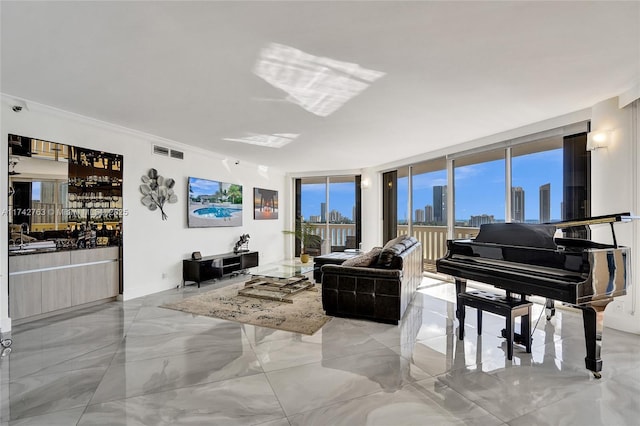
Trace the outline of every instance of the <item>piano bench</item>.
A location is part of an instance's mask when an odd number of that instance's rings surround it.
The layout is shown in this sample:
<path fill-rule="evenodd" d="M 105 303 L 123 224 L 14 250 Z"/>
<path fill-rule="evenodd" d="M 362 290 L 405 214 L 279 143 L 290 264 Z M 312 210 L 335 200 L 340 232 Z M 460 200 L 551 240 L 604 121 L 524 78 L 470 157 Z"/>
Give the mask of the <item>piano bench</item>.
<path fill-rule="evenodd" d="M 480 336 L 482 332 L 482 310 L 505 317 L 506 321 L 507 358 L 512 361 L 513 353 L 515 318 L 521 316 L 521 335 L 523 339 L 527 353 L 531 353 L 530 319 L 532 303 L 523 299 L 508 297 L 502 295 L 480 290 L 475 290 L 458 294 L 458 301 L 461 305 L 459 308 L 463 314 L 466 306 L 472 307 L 477 309 L 477 331 Z M 459 322 L 459 339 L 463 341 L 464 335 L 464 314 Z"/>

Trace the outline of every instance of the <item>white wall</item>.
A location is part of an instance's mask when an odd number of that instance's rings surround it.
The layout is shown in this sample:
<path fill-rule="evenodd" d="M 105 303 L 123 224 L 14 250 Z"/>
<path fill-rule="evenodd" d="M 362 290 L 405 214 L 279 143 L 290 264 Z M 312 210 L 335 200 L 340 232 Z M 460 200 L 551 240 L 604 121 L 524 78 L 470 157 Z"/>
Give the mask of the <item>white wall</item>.
<path fill-rule="evenodd" d="M 284 259 L 284 213 L 276 220 L 253 221 L 253 187 L 278 190 L 281 210 L 290 204 L 285 189 L 286 181 L 284 172 L 242 162 L 238 165 L 215 153 L 191 148 L 178 142 L 168 141 L 29 102 L 29 110 L 16 113 L 11 110 L 11 99 L 3 96 L 0 113 L 2 128 L 0 136 L 4 142 L 4 149 L 0 149 L 0 163 L 7 165 L 7 142 L 10 133 L 124 155 L 123 178 L 123 206 L 128 212 L 123 221 L 124 253 L 124 300 L 129 299 L 176 287 L 182 280 L 182 259 L 190 257 L 192 251 L 200 251 L 203 255 L 230 252 L 241 234 L 247 233 L 251 236 L 248 248 L 259 251 L 261 264 Z M 190 176 L 243 184 L 244 211 L 242 227 L 187 228 L 187 178 Z M 178 204 L 165 204 L 168 220 L 162 221 L 159 211 L 151 212 L 140 203 L 140 178 L 150 168 L 156 168 L 161 175 L 175 179 Z M 4 259 L 0 264 L 0 326 L 3 332 L 10 330 L 10 320 L 7 315 L 8 310 L 7 197 L 0 197 L 0 208 L 3 212 L 4 225 L 0 225 L 0 258 Z M 185 153 L 184 161 L 153 155 L 151 147 L 154 142 L 160 145 L 173 147 Z M 7 189 L 7 173 L 0 174 L 0 187 Z"/>
<path fill-rule="evenodd" d="M 638 167 L 640 163 L 638 135 L 633 129 L 633 112 L 631 104 L 624 108 L 619 108 L 619 101 L 617 97 L 598 103 L 592 107 L 591 131 L 611 130 L 612 137 L 608 147 L 592 151 L 592 212 L 594 216 L 628 211 L 636 215 L 640 214 L 637 210 L 640 202 L 640 181 L 638 177 Z M 637 279 L 640 275 L 640 221 L 636 220 L 631 223 L 622 223 L 614 225 L 618 244 L 631 247 L 632 253 L 632 286 L 627 292 L 626 296 L 618 298 L 607 306 L 604 317 L 606 326 L 634 333 L 640 333 L 640 314 L 636 311 L 640 305 L 640 284 Z M 611 242 L 611 233 L 608 226 L 593 227 L 593 239 L 605 242 Z"/>
<path fill-rule="evenodd" d="M 362 229 L 362 246 L 364 250 L 369 250 L 376 246 L 382 246 L 384 242 L 382 241 L 383 237 L 382 232 L 383 227 L 382 204 L 382 174 L 371 168 L 361 170 L 362 182 L 367 182 L 367 188 L 363 187 L 361 193 Z"/>

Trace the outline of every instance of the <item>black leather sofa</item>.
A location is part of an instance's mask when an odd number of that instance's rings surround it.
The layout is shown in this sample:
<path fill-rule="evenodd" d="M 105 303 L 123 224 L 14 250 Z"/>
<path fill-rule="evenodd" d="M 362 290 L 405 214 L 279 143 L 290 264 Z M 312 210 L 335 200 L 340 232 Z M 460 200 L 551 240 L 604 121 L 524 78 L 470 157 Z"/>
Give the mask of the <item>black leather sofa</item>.
<path fill-rule="evenodd" d="M 343 317 L 368 319 L 380 322 L 395 324 L 401 319 L 422 279 L 423 273 L 423 254 L 421 244 L 413 237 L 402 236 L 390 241 L 382 248 L 378 248 L 349 260 L 340 265 L 323 265 L 321 269 L 322 273 L 322 294 L 323 308 L 327 315 Z"/>

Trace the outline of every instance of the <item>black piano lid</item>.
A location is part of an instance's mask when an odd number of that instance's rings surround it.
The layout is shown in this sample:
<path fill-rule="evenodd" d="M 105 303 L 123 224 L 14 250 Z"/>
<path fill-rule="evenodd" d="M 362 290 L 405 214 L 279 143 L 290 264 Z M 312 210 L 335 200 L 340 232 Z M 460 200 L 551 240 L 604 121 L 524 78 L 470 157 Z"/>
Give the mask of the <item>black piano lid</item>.
<path fill-rule="evenodd" d="M 550 249 L 555 250 L 557 246 L 554 240 L 556 229 L 555 225 L 549 224 L 503 223 L 481 224 L 480 231 L 476 237 L 474 242 L 489 243 L 503 245 Z"/>
<path fill-rule="evenodd" d="M 569 245 L 595 248 L 600 247 L 617 247 L 617 243 L 613 229 L 613 222 L 628 221 L 639 218 L 633 216 L 628 212 L 620 213 L 559 222 L 540 224 L 516 223 L 494 223 L 481 225 L 480 231 L 474 241 L 482 243 L 489 243 L 501 245 L 518 246 L 556 250 L 559 244 L 565 246 Z M 578 240 L 566 238 L 554 238 L 556 230 L 561 229 L 608 223 L 612 226 L 613 246 L 591 242 L 582 244 Z"/>

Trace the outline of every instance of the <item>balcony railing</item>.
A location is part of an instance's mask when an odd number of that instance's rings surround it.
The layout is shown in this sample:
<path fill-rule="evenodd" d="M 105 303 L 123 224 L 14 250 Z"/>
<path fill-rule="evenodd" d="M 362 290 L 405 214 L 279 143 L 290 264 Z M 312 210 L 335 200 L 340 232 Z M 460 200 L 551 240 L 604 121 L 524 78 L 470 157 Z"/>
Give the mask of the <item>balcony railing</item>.
<path fill-rule="evenodd" d="M 435 261 L 446 254 L 447 226 L 435 226 L 413 225 L 413 236 L 420 241 L 422 245 L 425 270 L 435 271 Z M 316 234 L 320 236 L 326 249 L 324 251 L 333 251 L 339 247 L 343 248 L 345 245 L 346 237 L 355 235 L 355 224 L 329 224 L 328 229 L 325 224 L 312 224 Z M 454 227 L 454 239 L 460 239 L 473 238 L 479 233 L 479 228 L 475 227 Z M 397 235 L 408 235 L 408 225 L 397 225 Z"/>
<path fill-rule="evenodd" d="M 425 270 L 430 271 L 435 271 L 435 261 L 446 254 L 447 226 L 435 226 L 413 225 L 413 236 L 421 242 L 423 250 L 424 266 Z M 479 228 L 473 227 L 454 227 L 454 239 L 462 239 L 473 238 L 479 233 Z M 398 225 L 397 230 L 398 235 L 408 235 L 408 225 Z"/>
<path fill-rule="evenodd" d="M 329 224 L 328 230 L 326 224 L 320 223 L 311 223 L 316 235 L 319 235 L 323 242 L 323 247 L 327 247 L 327 251 L 334 251 L 338 248 L 344 248 L 345 246 L 347 236 L 355 236 L 355 224 Z"/>

